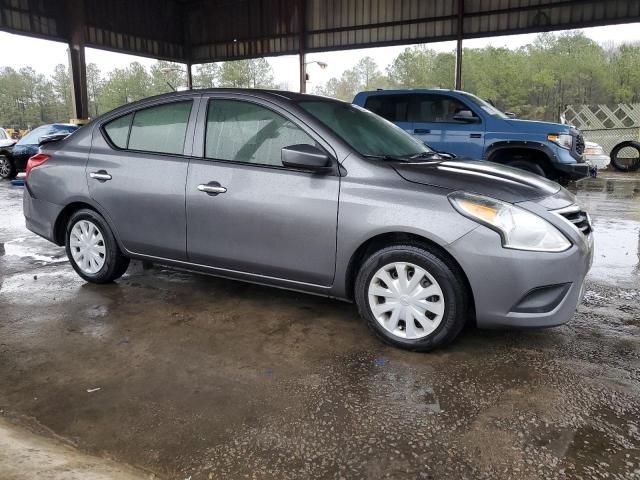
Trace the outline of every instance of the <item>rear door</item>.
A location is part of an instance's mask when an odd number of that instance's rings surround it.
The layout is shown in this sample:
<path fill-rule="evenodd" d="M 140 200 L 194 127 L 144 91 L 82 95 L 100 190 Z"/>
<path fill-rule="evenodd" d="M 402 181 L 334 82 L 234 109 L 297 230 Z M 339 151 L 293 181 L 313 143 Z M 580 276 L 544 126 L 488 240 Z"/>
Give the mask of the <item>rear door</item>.
<path fill-rule="evenodd" d="M 474 124 L 455 120 L 454 115 L 463 110 L 469 110 L 473 112 L 472 108 L 453 97 L 445 94 L 414 94 L 409 111 L 409 118 L 413 123 L 413 132 L 415 136 L 436 150 L 474 159 L 481 159 L 484 147 L 484 125 L 479 117 L 474 113 L 478 121 Z"/>
<path fill-rule="evenodd" d="M 150 256 L 179 260 L 186 260 L 185 184 L 188 166 L 188 155 L 191 151 L 197 99 L 187 98 L 152 105 L 111 120 L 95 130 L 90 158 L 86 170 L 87 180 L 91 196 L 102 208 L 116 230 L 119 239 L 129 251 Z"/>
<path fill-rule="evenodd" d="M 297 144 L 311 144 L 324 149 L 330 156 L 334 156 L 326 144 L 288 112 L 270 102 L 253 98 L 214 96 L 202 101 L 196 137 L 199 153 L 191 160 L 186 189 L 188 231 L 187 242 L 189 261 L 226 270 L 323 286 L 332 285 L 335 269 L 337 216 L 340 179 L 334 174 L 316 174 L 284 167 L 281 162 L 281 148 Z M 204 186 L 217 187 L 223 193 L 213 194 L 202 191 Z"/>

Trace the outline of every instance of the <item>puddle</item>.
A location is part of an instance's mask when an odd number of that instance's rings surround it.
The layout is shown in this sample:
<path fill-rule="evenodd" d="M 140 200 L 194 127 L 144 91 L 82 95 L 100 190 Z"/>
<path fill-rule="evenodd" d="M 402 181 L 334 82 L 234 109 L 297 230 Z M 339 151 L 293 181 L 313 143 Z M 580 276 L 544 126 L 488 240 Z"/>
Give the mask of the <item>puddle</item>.
<path fill-rule="evenodd" d="M 573 188 L 579 202 L 591 215 L 594 226 L 594 234 L 595 252 L 593 265 L 589 274 L 589 278 L 621 286 L 632 286 L 640 275 L 640 181 L 637 176 L 617 176 L 612 178 L 599 178 L 583 181 Z"/>
<path fill-rule="evenodd" d="M 39 239 L 30 237 L 23 237 L 4 243 L 2 248 L 0 248 L 0 255 L 13 256 L 24 258 L 28 258 L 37 261 L 47 263 L 62 263 L 67 261 L 66 255 L 63 249 L 57 247 L 53 248 L 49 245 L 43 246 Z M 40 252 L 45 252 L 55 250 L 54 254 L 44 254 Z M 30 244 L 35 243 L 35 245 Z"/>

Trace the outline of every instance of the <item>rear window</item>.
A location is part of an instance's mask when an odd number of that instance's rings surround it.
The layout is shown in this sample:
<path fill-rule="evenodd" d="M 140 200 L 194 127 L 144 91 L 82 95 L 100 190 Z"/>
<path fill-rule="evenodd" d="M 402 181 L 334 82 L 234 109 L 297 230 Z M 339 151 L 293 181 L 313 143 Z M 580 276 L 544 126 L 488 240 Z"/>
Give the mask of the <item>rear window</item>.
<path fill-rule="evenodd" d="M 176 154 L 183 154 L 187 126 L 193 102 L 189 100 L 187 101 L 175 102 L 142 109 L 107 123 L 104 127 L 105 134 L 114 145 L 119 148 L 157 153 Z"/>
<path fill-rule="evenodd" d="M 105 132 L 114 145 L 120 148 L 125 149 L 127 146 L 129 131 L 133 114 L 129 114 L 112 121 L 105 126 Z"/>

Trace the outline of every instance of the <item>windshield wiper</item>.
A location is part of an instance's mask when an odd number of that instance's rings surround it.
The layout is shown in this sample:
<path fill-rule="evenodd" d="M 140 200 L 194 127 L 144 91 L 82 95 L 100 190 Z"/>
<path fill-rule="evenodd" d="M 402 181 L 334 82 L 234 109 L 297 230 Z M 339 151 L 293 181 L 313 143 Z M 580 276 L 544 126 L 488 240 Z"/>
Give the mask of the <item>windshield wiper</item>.
<path fill-rule="evenodd" d="M 410 160 L 421 159 L 431 159 L 440 160 L 444 158 L 437 152 L 433 151 L 431 152 L 420 152 L 410 156 L 409 158 Z"/>
<path fill-rule="evenodd" d="M 362 155 L 367 158 L 379 159 L 389 161 L 397 161 L 406 162 L 410 161 L 410 158 L 405 156 L 385 155 L 375 155 L 370 154 L 366 155 Z"/>

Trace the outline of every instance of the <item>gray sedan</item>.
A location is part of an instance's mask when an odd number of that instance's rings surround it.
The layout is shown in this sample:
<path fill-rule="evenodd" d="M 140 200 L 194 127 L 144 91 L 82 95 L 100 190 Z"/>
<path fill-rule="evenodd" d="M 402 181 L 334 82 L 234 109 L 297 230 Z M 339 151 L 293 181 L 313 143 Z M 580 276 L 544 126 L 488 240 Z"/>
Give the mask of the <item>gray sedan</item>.
<path fill-rule="evenodd" d="M 29 160 L 23 208 L 28 229 L 66 248 L 71 265 L 84 280 L 96 283 L 112 282 L 126 271 L 131 257 L 225 277 L 354 301 L 367 324 L 382 340 L 402 348 L 424 351 L 449 343 L 469 320 L 481 327 L 545 327 L 568 322 L 580 300 L 593 249 L 590 219 L 568 191 L 542 177 L 486 162 L 448 161 L 388 121 L 353 105 L 321 97 L 286 92 L 214 89 L 167 94 L 130 104 L 102 116 L 65 139 L 41 146 L 40 153 Z"/>

